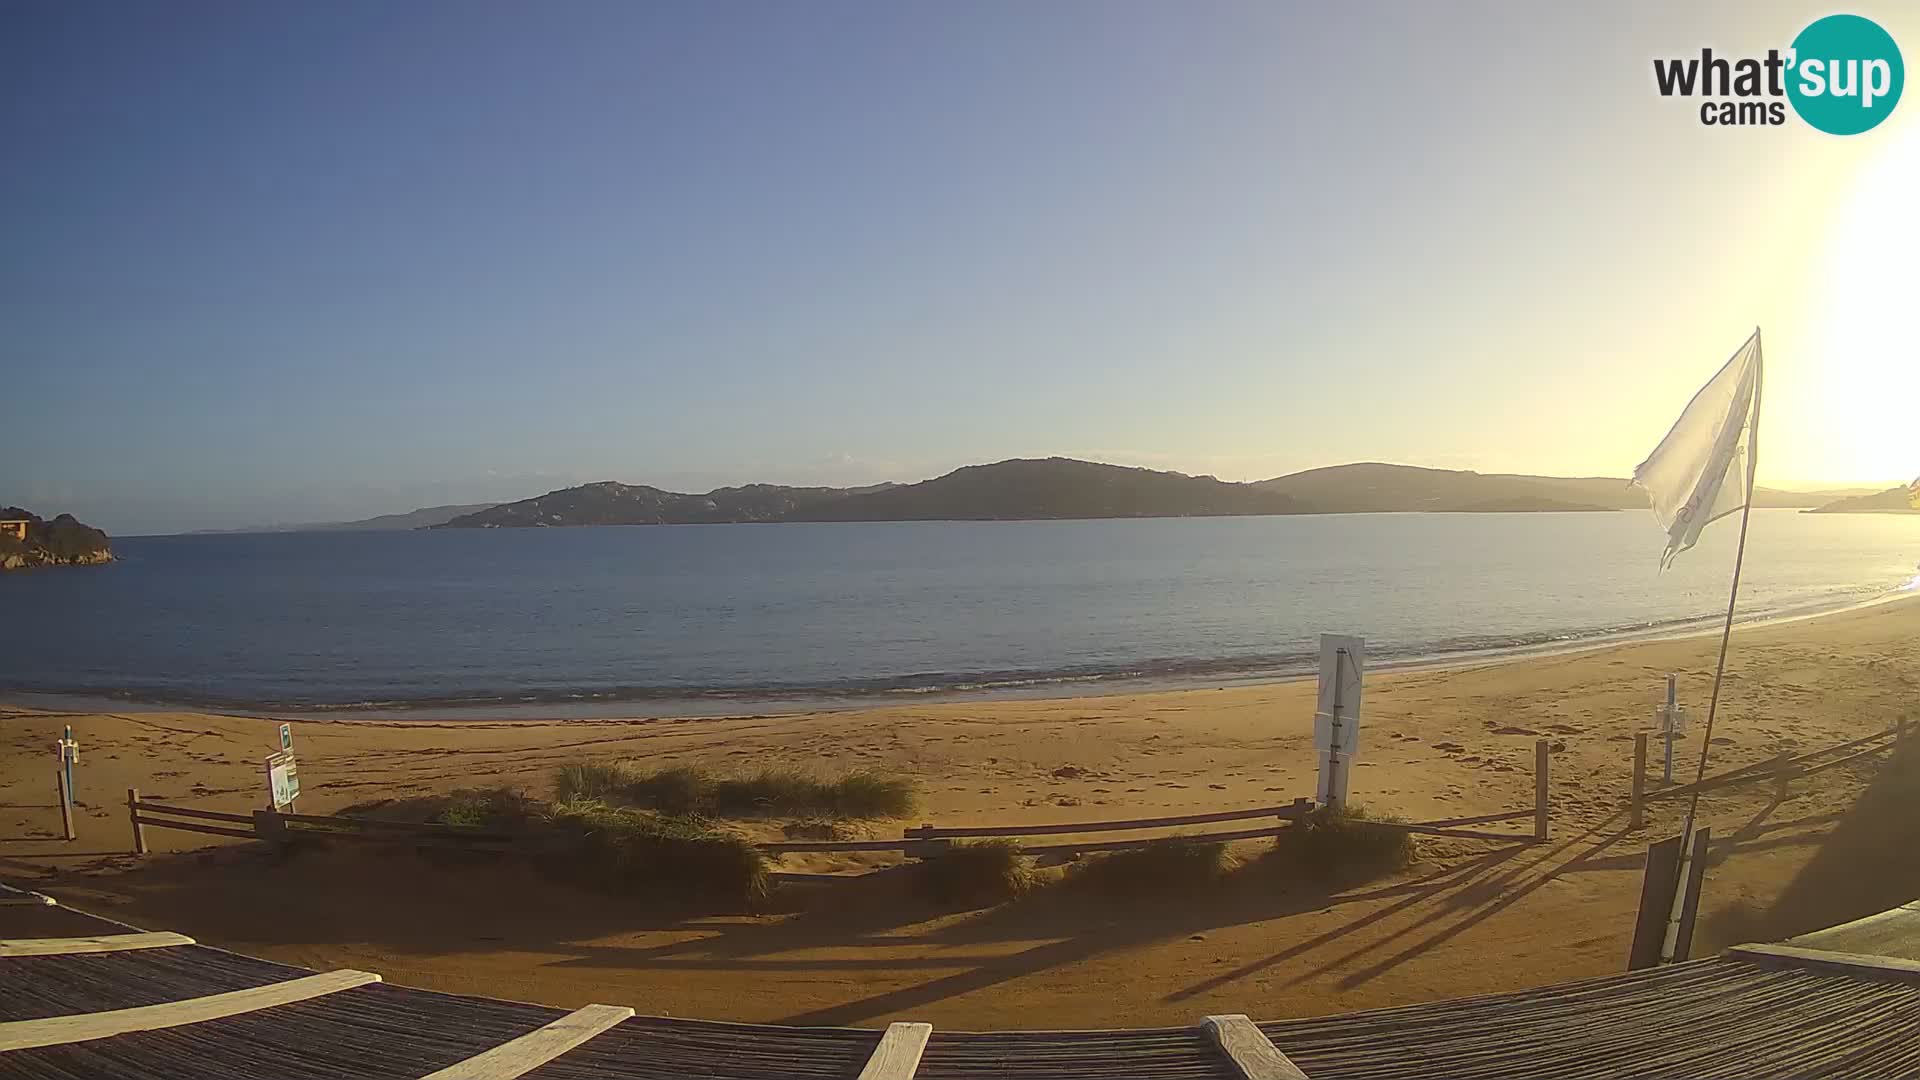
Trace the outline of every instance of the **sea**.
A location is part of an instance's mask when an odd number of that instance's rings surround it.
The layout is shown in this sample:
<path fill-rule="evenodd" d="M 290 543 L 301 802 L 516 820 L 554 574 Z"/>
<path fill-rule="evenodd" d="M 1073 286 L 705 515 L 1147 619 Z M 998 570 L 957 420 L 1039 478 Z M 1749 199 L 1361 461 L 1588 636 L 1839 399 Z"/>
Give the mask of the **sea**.
<path fill-rule="evenodd" d="M 832 523 L 158 536 L 115 539 L 113 565 L 0 575 L 0 693 L 12 700 L 184 705 L 280 714 L 447 716 L 657 715 L 974 694 L 1060 694 L 1155 686 L 1217 685 L 1310 672 L 1321 632 L 1364 636 L 1369 667 L 1487 657 L 1710 629 L 1724 616 L 1738 525 L 1725 520 L 1664 573 L 1658 564 L 1665 537 L 1646 513 L 1400 514 L 1081 521 Z M 1920 586 L 1920 517 L 1754 512 L 1738 611 L 1742 620 L 1799 616 L 1898 596 Z"/>

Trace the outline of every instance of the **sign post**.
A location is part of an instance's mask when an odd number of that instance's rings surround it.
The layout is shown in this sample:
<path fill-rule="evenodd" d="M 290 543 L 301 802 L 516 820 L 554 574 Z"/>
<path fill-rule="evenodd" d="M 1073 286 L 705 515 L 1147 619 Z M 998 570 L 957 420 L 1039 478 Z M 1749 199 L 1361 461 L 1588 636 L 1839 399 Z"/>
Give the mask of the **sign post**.
<path fill-rule="evenodd" d="M 66 780 L 66 786 L 69 793 L 74 791 L 73 765 L 79 762 L 79 747 L 71 725 L 66 725 L 60 744 L 62 764 Z"/>
<path fill-rule="evenodd" d="M 266 758 L 266 767 L 271 809 L 293 811 L 299 791 L 299 781 L 290 724 L 284 722 L 278 725 L 278 741 L 280 749 Z"/>
<path fill-rule="evenodd" d="M 1673 782 L 1673 752 L 1675 741 L 1685 732 L 1687 725 L 1686 712 L 1677 703 L 1677 676 L 1670 673 L 1667 677 L 1666 702 L 1658 711 L 1660 730 L 1664 746 L 1663 785 L 1671 786 Z"/>
<path fill-rule="evenodd" d="M 59 757 L 59 764 L 56 779 L 65 839 L 70 841 L 76 838 L 73 821 L 74 793 L 73 765 L 79 761 L 79 746 L 74 737 L 71 725 L 65 725 L 62 738 L 56 744 Z"/>
<path fill-rule="evenodd" d="M 1346 802 L 1352 765 L 1359 751 L 1360 715 L 1365 646 L 1362 638 L 1344 635 L 1322 634 L 1320 640 L 1319 684 L 1314 726 L 1316 749 L 1319 753 L 1320 767 L 1316 801 L 1323 805 L 1334 806 Z"/>

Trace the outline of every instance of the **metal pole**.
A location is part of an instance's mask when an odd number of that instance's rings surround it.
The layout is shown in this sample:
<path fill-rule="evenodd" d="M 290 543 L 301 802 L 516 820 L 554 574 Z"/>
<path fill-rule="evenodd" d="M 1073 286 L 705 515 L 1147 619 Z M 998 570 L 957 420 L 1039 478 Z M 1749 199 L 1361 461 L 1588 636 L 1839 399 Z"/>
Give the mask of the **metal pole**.
<path fill-rule="evenodd" d="M 56 782 L 62 817 L 64 837 L 68 842 L 76 838 L 73 820 L 71 794 L 65 771 L 57 771 Z"/>
<path fill-rule="evenodd" d="M 1673 751 L 1676 734 L 1677 677 L 1670 673 L 1667 677 L 1666 703 L 1662 715 L 1662 732 L 1665 749 L 1663 775 L 1663 786 L 1671 786 L 1673 782 Z"/>
<path fill-rule="evenodd" d="M 1335 653 L 1335 670 L 1333 674 L 1333 693 L 1329 726 L 1330 738 L 1328 765 L 1328 806 L 1335 806 L 1340 802 L 1339 775 L 1339 748 L 1341 740 L 1341 689 L 1343 660 L 1346 656 L 1345 649 L 1337 649 Z"/>
<path fill-rule="evenodd" d="M 1535 840 L 1543 842 L 1548 839 L 1549 831 L 1550 798 L 1549 793 L 1550 749 L 1547 739 L 1538 739 L 1536 743 L 1535 766 L 1536 777 Z"/>
<path fill-rule="evenodd" d="M 1639 830 L 1644 824 L 1645 773 L 1647 750 L 1647 736 L 1643 731 L 1634 735 L 1634 760 L 1631 790 L 1629 830 Z"/>
<path fill-rule="evenodd" d="M 1340 728 L 1340 675 L 1342 650 L 1335 650 L 1335 670 L 1333 674 L 1333 693 L 1329 726 L 1329 743 L 1327 801 L 1329 806 L 1336 806 L 1339 800 L 1338 791 Z"/>

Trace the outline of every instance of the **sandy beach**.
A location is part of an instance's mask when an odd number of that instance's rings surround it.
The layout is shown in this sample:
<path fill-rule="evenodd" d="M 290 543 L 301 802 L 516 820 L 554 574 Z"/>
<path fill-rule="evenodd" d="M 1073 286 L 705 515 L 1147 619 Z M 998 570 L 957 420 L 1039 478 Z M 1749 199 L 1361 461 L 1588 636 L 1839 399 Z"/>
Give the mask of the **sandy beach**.
<path fill-rule="evenodd" d="M 0 711 L 0 874 L 101 914 L 290 963 L 377 969 L 393 982 L 566 1006 L 612 1000 L 649 1012 L 721 1019 L 869 1025 L 909 1015 L 953 1028 L 1088 1027 L 1186 1023 L 1205 1012 L 1302 1015 L 1511 989 L 1623 969 L 1646 843 L 1678 831 L 1680 804 L 1661 803 L 1642 832 L 1625 831 L 1632 734 L 1649 729 L 1669 671 L 1697 719 L 1678 766 L 1690 775 L 1702 724 L 1717 638 L 1630 644 L 1477 666 L 1378 673 L 1368 678 L 1363 754 L 1353 776 L 1354 801 L 1416 820 L 1530 807 L 1534 740 L 1552 741 L 1553 840 L 1521 849 L 1434 839 L 1408 874 L 1338 893 L 1276 882 L 1151 903 L 1095 903 L 1045 894 L 986 912 L 937 912 L 904 897 L 890 874 L 788 891 L 763 913 L 666 913 L 552 883 L 514 865 L 444 866 L 401 855 L 323 850 L 275 864 L 245 842 L 152 830 L 153 856 L 132 857 L 125 791 L 207 809 L 246 811 L 263 802 L 262 758 L 275 746 L 275 721 L 198 713 Z M 780 763 L 830 773 L 868 766 L 914 776 L 923 796 L 913 820 L 872 823 L 876 837 L 919 822 L 959 825 L 1092 820 L 1275 804 L 1314 792 L 1311 681 L 1111 696 L 902 704 L 848 711 L 734 717 L 491 722 L 296 720 L 304 813 L 463 787 L 508 784 L 543 792 L 556 765 L 573 760 L 697 763 L 722 771 Z M 1715 771 L 1920 720 L 1920 603 L 1907 600 L 1815 619 L 1737 630 L 1712 757 Z M 1765 784 L 1736 787 L 1702 802 L 1716 841 L 1705 906 L 1776 910 L 1877 774 L 1866 760 L 1797 782 L 1782 801 Z M 52 745 L 66 723 L 80 741 L 78 841 L 60 841 Z M 1821 891 L 1832 903 L 1777 917 L 1844 919 L 1912 880 Z M 894 861 L 894 855 L 786 857 L 782 870 L 845 873 Z"/>

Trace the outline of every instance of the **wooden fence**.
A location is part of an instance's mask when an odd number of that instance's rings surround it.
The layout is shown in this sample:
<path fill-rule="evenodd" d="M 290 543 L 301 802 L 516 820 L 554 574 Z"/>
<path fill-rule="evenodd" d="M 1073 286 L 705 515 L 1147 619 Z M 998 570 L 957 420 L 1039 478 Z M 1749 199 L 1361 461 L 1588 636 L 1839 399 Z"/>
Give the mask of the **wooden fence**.
<path fill-rule="evenodd" d="M 1314 801 L 1301 797 L 1288 804 L 1147 818 L 971 827 L 940 827 L 930 824 L 907 828 L 899 839 L 776 841 L 755 845 L 764 854 L 897 851 L 914 858 L 934 857 L 962 839 L 1017 838 L 1020 852 L 1033 855 L 1082 854 L 1142 847 L 1168 836 L 1141 836 L 1087 840 L 1104 833 L 1142 832 L 1230 822 L 1262 821 L 1251 827 L 1179 836 L 1196 842 L 1224 842 L 1277 836 L 1315 810 Z M 543 843 L 538 835 L 465 826 L 338 816 L 309 815 L 262 809 L 243 814 L 204 810 L 141 799 L 137 789 L 128 789 L 127 800 L 135 852 L 147 853 L 146 828 L 160 828 L 285 844 L 301 838 L 445 845 L 527 847 Z M 1535 806 L 1526 809 L 1422 822 L 1377 822 L 1378 827 L 1425 835 L 1515 843 L 1534 843 L 1548 839 L 1550 750 L 1545 739 L 1535 745 Z M 1487 831 L 1467 827 L 1530 818 L 1534 826 L 1531 834 Z M 1034 837 L 1075 836 L 1083 839 L 1035 842 Z"/>
<path fill-rule="evenodd" d="M 518 846 L 531 839 L 526 835 L 474 827 L 341 816 L 306 815 L 261 809 L 246 813 L 217 812 L 141 799 L 137 789 L 129 789 L 127 801 L 135 851 L 144 855 L 148 850 L 145 829 L 158 828 L 243 839 L 258 839 L 279 845 L 303 838 L 391 842 L 399 840 L 414 844 L 461 846 Z"/>
<path fill-rule="evenodd" d="M 1790 781 L 1894 749 L 1906 740 L 1908 721 L 1900 720 L 1887 729 L 1870 735 L 1799 754 L 1783 753 L 1773 758 L 1706 777 L 1696 782 L 1648 791 L 1646 766 L 1649 736 L 1644 732 L 1636 734 L 1629 811 L 1629 828 L 1642 828 L 1646 803 L 1705 792 L 1754 781 L 1772 781 L 1783 795 Z"/>

